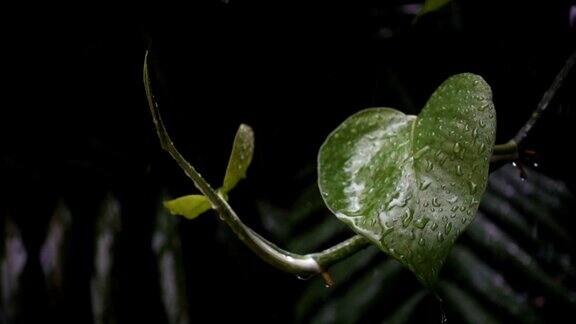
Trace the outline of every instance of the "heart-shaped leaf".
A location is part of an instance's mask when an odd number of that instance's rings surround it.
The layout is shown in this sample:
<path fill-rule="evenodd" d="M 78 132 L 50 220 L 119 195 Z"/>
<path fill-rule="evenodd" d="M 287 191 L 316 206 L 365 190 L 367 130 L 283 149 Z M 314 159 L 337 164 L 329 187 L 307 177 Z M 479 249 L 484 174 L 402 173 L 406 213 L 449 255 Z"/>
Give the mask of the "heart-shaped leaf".
<path fill-rule="evenodd" d="M 319 187 L 324 201 L 333 213 L 356 232 L 363 235 L 416 274 L 420 281 L 427 286 L 433 286 L 442 265 L 455 240 L 473 219 L 486 185 L 489 163 L 495 139 L 495 115 L 490 87 L 480 76 L 466 73 L 450 77 L 433 94 L 419 116 L 411 116 L 390 108 L 374 108 L 361 111 L 350 117 L 332 133 L 321 147 L 318 158 Z"/>
<path fill-rule="evenodd" d="M 224 178 L 222 187 L 217 191 L 226 199 L 229 191 L 234 188 L 241 179 L 245 177 L 248 168 L 252 160 L 254 149 L 254 133 L 250 126 L 245 124 L 241 124 L 235 136 L 231 153 Z M 203 195 L 188 195 L 164 202 L 164 206 L 173 214 L 181 215 L 189 219 L 193 219 L 212 208 L 212 207 L 207 197 Z"/>

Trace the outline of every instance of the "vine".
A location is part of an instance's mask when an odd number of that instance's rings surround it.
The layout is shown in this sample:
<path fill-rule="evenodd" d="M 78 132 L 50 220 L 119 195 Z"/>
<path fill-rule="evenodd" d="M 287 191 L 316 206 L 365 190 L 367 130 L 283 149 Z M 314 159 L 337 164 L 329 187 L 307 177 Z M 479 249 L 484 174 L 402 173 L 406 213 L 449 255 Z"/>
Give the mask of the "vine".
<path fill-rule="evenodd" d="M 407 116 L 395 110 L 386 108 L 365 110 L 352 116 L 328 137 L 319 154 L 319 183 L 324 200 L 333 213 L 359 234 L 322 252 L 300 255 L 281 249 L 244 224 L 227 201 L 227 194 L 245 174 L 253 154 L 253 132 L 249 126 L 241 125 L 235 139 L 223 186 L 216 191 L 181 154 L 174 145 L 164 125 L 153 93 L 148 67 L 150 54 L 147 50 L 144 61 L 143 77 L 150 111 L 162 148 L 169 153 L 202 194 L 182 197 L 164 204 L 173 212 L 192 218 L 211 208 L 216 210 L 220 217 L 247 246 L 263 260 L 281 270 L 303 277 L 320 273 L 328 286 L 333 283 L 326 269 L 373 243 L 411 269 L 426 286 L 433 286 L 441 266 L 454 241 L 472 220 L 483 192 L 487 177 L 487 167 L 490 162 L 517 161 L 520 155 L 518 149 L 546 109 L 576 60 L 576 51 L 571 55 L 538 105 L 531 117 L 511 141 L 500 145 L 493 145 L 495 133 L 495 120 L 490 88 L 480 77 L 470 74 L 457 75 L 449 79 L 434 93 L 420 116 Z M 449 168 L 453 179 L 468 179 L 451 183 L 454 189 L 446 189 L 446 181 L 434 180 L 434 164 L 445 173 Z M 371 182 L 370 188 L 365 188 L 363 183 L 372 179 L 377 175 L 387 186 L 379 186 L 380 182 Z M 406 172 L 399 175 L 395 170 L 407 161 L 414 161 L 405 167 Z M 460 205 L 444 206 L 439 197 L 450 202 L 461 201 Z M 458 213 L 462 214 L 462 223 L 451 220 Z M 399 151 L 404 144 L 413 148 L 409 151 Z M 358 176 L 359 169 L 373 171 Z M 467 145 L 465 136 L 471 136 L 472 145 Z M 389 142 L 374 149 L 374 143 Z M 411 172 L 415 174 L 407 179 L 403 174 Z M 389 152 L 395 157 L 390 161 L 386 156 Z M 458 121 L 443 116 L 458 116 Z M 471 155 L 473 149 L 481 156 Z M 449 143 L 452 147 L 448 150 L 444 143 Z M 368 200 L 367 204 L 358 204 L 362 200 Z M 438 139 L 442 134 L 449 139 Z M 409 203 L 414 196 L 416 203 Z M 426 191 L 433 181 L 432 189 Z"/>

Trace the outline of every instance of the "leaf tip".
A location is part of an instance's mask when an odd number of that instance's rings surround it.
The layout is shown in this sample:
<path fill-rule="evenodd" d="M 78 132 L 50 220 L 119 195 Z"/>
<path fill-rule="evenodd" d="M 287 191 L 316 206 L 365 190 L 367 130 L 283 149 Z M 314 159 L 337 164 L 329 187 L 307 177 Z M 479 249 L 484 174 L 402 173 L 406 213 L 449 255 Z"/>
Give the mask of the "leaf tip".
<path fill-rule="evenodd" d="M 206 197 L 202 195 L 189 195 L 166 201 L 163 202 L 164 207 L 173 215 L 180 215 L 189 219 L 193 219 L 197 217 L 207 211 L 211 209 L 211 205 Z"/>

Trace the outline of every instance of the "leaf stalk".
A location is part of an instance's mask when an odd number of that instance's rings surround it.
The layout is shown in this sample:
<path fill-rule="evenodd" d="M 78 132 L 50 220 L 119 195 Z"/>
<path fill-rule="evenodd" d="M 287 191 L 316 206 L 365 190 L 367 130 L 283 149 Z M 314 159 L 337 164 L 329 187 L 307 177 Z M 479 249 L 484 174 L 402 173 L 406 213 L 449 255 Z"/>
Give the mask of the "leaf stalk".
<path fill-rule="evenodd" d="M 282 249 L 264 238 L 243 223 L 236 213 L 228 203 L 177 150 L 169 136 L 161 117 L 157 103 L 151 89 L 151 81 L 148 66 L 149 51 L 146 51 L 144 62 L 143 73 L 144 84 L 150 110 L 157 134 L 162 148 L 167 151 L 185 173 L 193 182 L 195 186 L 202 194 L 206 196 L 223 221 L 229 226 L 239 239 L 259 257 L 273 266 L 283 271 L 305 277 L 310 275 L 319 274 L 327 281 L 327 285 L 332 283 L 326 278 L 330 278 L 325 270 L 330 266 L 348 257 L 369 245 L 368 240 L 360 235 L 356 235 L 349 239 L 321 252 L 302 255 L 293 253 Z"/>

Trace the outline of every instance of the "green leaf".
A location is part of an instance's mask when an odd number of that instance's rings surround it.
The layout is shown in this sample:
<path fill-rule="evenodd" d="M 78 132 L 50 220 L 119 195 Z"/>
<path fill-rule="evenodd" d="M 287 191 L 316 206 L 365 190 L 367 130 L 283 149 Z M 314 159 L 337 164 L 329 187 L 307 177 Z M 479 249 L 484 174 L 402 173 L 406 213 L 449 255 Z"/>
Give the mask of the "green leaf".
<path fill-rule="evenodd" d="M 188 196 L 183 196 L 176 199 L 164 202 L 164 206 L 173 214 L 181 215 L 189 219 L 193 219 L 197 217 L 201 214 L 211 209 L 211 205 L 207 197 L 203 195 L 186 195 Z"/>
<path fill-rule="evenodd" d="M 418 117 L 407 115 L 391 108 L 374 108 L 361 111 L 350 117 L 329 135 L 319 152 L 318 161 L 319 186 L 323 199 L 331 211 L 342 221 L 414 272 L 420 281 L 427 286 L 434 286 L 439 271 L 455 240 L 473 219 L 486 185 L 490 155 L 494 145 L 496 125 L 490 87 L 480 76 L 466 73 L 450 77 L 433 94 Z"/>
<path fill-rule="evenodd" d="M 226 198 L 229 191 L 236 186 L 239 181 L 246 176 L 247 170 L 252 160 L 254 149 L 254 133 L 250 126 L 245 124 L 241 124 L 235 136 L 232 151 L 229 160 L 222 187 L 217 191 Z M 189 219 L 193 219 L 197 217 L 201 214 L 211 209 L 211 205 L 207 197 L 200 195 L 188 195 L 176 199 L 164 202 L 164 205 L 171 213 L 181 215 Z"/>
<path fill-rule="evenodd" d="M 254 149 L 254 133 L 250 126 L 245 124 L 241 124 L 237 132 L 234 140 L 233 147 L 229 160 L 226 172 L 221 190 L 225 193 L 227 193 L 236 186 L 239 181 L 245 177 L 248 168 L 252 160 Z"/>
<path fill-rule="evenodd" d="M 440 9 L 449 3 L 452 0 L 426 0 L 423 5 L 416 18 L 418 18 L 426 14 Z"/>

